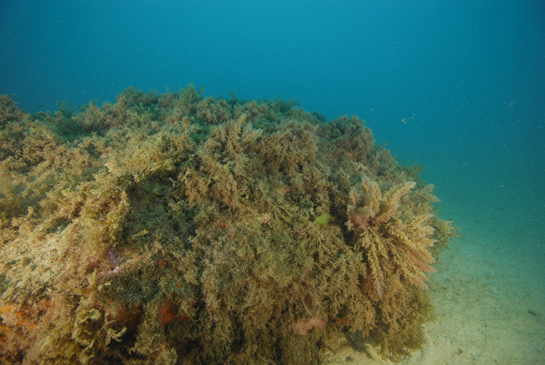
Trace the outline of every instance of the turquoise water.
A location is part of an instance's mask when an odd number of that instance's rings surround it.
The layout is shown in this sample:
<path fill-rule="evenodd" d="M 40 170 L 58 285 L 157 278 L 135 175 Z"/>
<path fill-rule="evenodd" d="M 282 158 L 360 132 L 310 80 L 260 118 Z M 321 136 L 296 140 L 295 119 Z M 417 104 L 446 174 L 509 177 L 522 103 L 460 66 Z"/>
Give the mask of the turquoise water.
<path fill-rule="evenodd" d="M 450 1 L 446 2 L 366 1 L 234 1 L 230 2 L 140 1 L 90 2 L 80 1 L 4 1 L 0 2 L 0 94 L 11 94 L 22 109 L 32 113 L 57 110 L 56 101 L 67 100 L 72 107 L 91 102 L 115 101 L 115 96 L 129 85 L 144 90 L 174 91 L 189 84 L 206 86 L 206 95 L 226 97 L 231 89 L 241 99 L 283 96 L 300 99 L 303 108 L 334 118 L 346 114 L 356 114 L 367 121 L 376 138 L 402 160 L 418 161 L 426 167 L 424 178 L 437 186 L 436 194 L 442 201 L 442 219 L 452 219 L 461 229 L 461 237 L 444 253 L 430 284 L 438 320 L 429 326 L 429 344 L 411 360 L 415 363 L 461 363 L 535 364 L 545 361 L 545 129 L 545 4 L 541 1 Z M 372 360 L 358 357 L 360 364 Z"/>

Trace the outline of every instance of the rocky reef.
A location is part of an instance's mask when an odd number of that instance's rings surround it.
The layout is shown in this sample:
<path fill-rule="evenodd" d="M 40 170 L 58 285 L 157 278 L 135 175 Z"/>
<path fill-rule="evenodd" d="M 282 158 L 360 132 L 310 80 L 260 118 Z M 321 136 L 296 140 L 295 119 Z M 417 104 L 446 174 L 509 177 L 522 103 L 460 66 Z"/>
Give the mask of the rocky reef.
<path fill-rule="evenodd" d="M 344 116 L 327 122 L 321 115 L 304 111 L 294 100 L 239 101 L 233 93 L 229 99 L 206 97 L 191 85 L 179 92 L 162 94 L 127 89 L 118 96 L 116 103 L 97 107 L 94 103 L 73 109 L 63 102 L 56 113 L 27 114 L 18 108 L 8 96 L 0 96 L 0 362 L 12 364 L 317 364 L 334 335 L 356 333 L 380 345 L 383 357 L 398 360 L 424 344 L 422 325 L 431 318 L 432 308 L 426 293 L 426 273 L 434 272 L 433 263 L 457 229 L 437 216 L 433 186 L 421 182 L 419 166 L 406 167 L 398 163 L 384 147 L 375 145 L 372 133 L 359 118 Z"/>

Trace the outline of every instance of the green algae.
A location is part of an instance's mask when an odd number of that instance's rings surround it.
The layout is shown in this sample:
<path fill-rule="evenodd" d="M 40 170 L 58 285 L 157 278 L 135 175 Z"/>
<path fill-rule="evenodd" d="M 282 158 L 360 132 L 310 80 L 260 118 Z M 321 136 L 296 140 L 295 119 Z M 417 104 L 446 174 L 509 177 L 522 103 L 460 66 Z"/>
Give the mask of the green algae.
<path fill-rule="evenodd" d="M 163 94 L 127 89 L 120 94 L 116 103 L 97 107 L 94 103 L 74 109 L 61 102 L 60 111 L 35 118 L 17 108 L 11 99 L 2 95 L 0 105 L 3 127 L 0 133 L 0 301 L 2 362 L 55 363 L 197 364 L 316 363 L 334 332 L 355 331 L 380 343 L 384 357 L 398 359 L 423 345 L 422 325 L 430 318 L 432 309 L 423 286 L 430 255 L 437 255 L 455 233 L 452 224 L 438 219 L 433 208 L 433 186 L 422 184 L 416 168 L 400 166 L 385 148 L 375 145 L 371 132 L 358 117 L 341 117 L 326 123 L 319 114 L 306 112 L 293 100 L 240 101 L 232 93 L 230 99 L 203 97 L 204 90 L 189 86 L 179 92 Z M 432 244 L 436 246 L 410 249 L 412 243 Z"/>
<path fill-rule="evenodd" d="M 322 226 L 328 224 L 329 221 L 331 217 L 331 215 L 324 213 L 317 217 L 316 218 L 314 222 L 319 225 Z"/>

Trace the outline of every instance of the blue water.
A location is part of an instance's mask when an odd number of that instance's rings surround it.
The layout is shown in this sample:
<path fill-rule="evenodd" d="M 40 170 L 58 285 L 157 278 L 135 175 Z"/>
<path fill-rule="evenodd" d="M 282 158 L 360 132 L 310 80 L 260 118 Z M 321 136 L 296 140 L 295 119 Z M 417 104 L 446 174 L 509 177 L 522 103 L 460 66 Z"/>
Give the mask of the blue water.
<path fill-rule="evenodd" d="M 303 108 L 332 118 L 353 113 L 366 120 L 379 143 L 383 143 L 402 160 L 415 160 L 427 166 L 424 178 L 437 185 L 437 195 L 443 200 L 444 219 L 454 219 L 463 232 L 457 244 L 491 261 L 505 257 L 504 250 L 517 259 L 529 259 L 524 272 L 525 282 L 535 280 L 534 293 L 545 292 L 545 2 L 541 0 L 371 1 L 320 1 L 314 0 L 236 1 L 120 1 L 0 1 L 0 7 L 0 94 L 9 94 L 28 112 L 57 110 L 56 101 L 67 100 L 72 107 L 96 100 L 114 102 L 117 94 L 130 85 L 142 90 L 175 91 L 189 84 L 206 86 L 206 95 L 217 97 L 234 91 L 239 99 L 290 97 L 300 100 Z M 545 317 L 545 299 L 542 294 L 535 294 L 533 307 Z M 480 252 L 473 244 L 477 236 L 486 240 Z M 543 331 L 528 336 L 543 339 Z"/>

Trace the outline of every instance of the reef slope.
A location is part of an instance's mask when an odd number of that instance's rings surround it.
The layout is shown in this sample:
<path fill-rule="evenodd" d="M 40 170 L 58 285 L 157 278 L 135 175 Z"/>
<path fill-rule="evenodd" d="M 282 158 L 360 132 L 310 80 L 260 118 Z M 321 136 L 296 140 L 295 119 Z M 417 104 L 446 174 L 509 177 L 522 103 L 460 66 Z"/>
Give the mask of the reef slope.
<path fill-rule="evenodd" d="M 380 344 L 384 358 L 398 359 L 423 345 L 422 324 L 429 320 L 433 309 L 425 292 L 427 276 L 438 254 L 456 232 L 450 222 L 440 221 L 432 204 L 436 200 L 432 187 L 419 180 L 420 167 L 401 166 L 384 147 L 375 145 L 371 132 L 358 117 L 343 117 L 327 122 L 317 113 L 310 114 L 286 100 L 240 101 L 232 94 L 228 100 L 206 98 L 191 85 L 179 92 L 162 94 L 127 89 L 118 96 L 116 103 L 97 107 L 93 103 L 73 110 L 64 102 L 55 113 L 26 114 L 7 95 L 0 98 L 0 359 L 3 363 L 46 364 L 315 364 L 335 333 L 357 334 Z"/>

